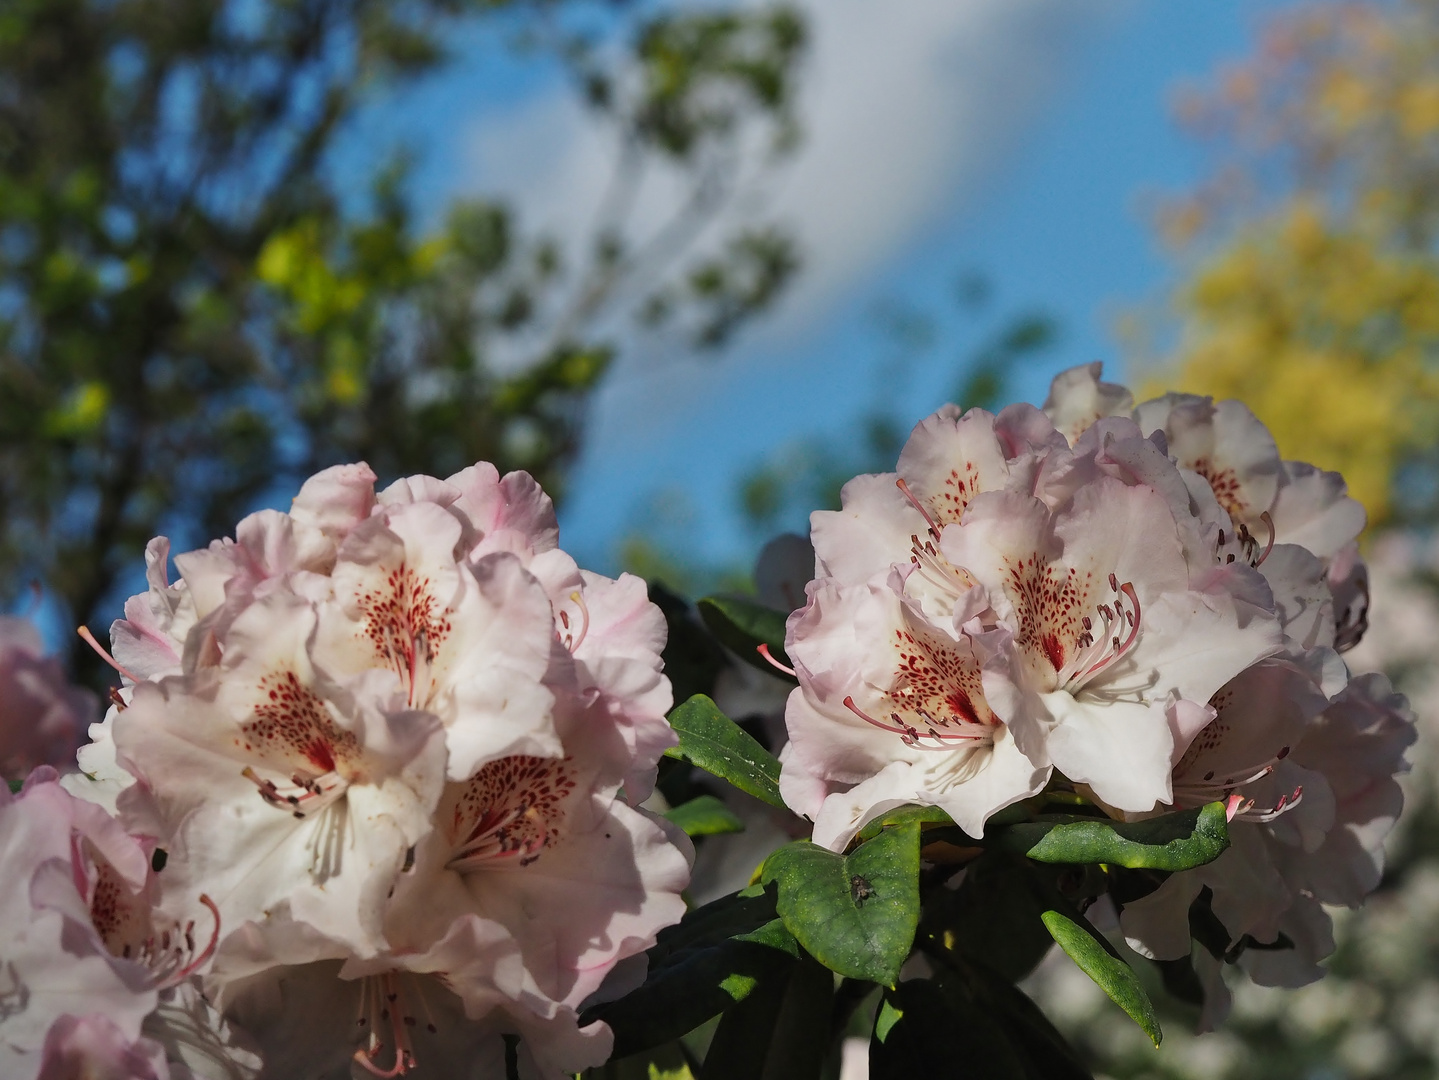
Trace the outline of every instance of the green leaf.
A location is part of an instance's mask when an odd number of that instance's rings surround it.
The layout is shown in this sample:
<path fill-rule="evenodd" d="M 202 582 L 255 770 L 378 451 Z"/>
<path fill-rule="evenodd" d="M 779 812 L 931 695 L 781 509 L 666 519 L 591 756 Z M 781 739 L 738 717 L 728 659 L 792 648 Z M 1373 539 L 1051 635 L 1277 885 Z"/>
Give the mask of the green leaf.
<path fill-rule="evenodd" d="M 785 927 L 782 919 L 777 918 L 750 932 L 736 936 L 731 940 L 754 942 L 785 952 L 794 957 L 799 958 L 799 946 L 794 937 Z"/>
<path fill-rule="evenodd" d="M 818 1080 L 830 1039 L 829 1029 L 834 995 L 834 978 L 829 971 L 807 954 L 776 978 L 770 980 L 723 1014 L 705 1058 L 703 1078 L 754 1078 L 758 1080 Z"/>
<path fill-rule="evenodd" d="M 663 930 L 648 953 L 649 973 L 644 984 L 619 1000 L 594 1006 L 584 1013 L 582 1023 L 602 1018 L 615 1030 L 615 1058 L 641 1053 L 677 1038 L 748 997 L 768 980 L 781 976 L 795 961 L 799 949 L 776 916 L 775 896 L 773 890 L 745 897 L 732 894 L 687 913 L 680 923 Z"/>
<path fill-rule="evenodd" d="M 936 888 L 926 897 L 919 935 L 927 948 L 959 953 L 969 960 L 979 961 L 1014 983 L 1028 976 L 1054 945 L 1053 940 L 1040 916 L 1052 906 L 1048 885 L 1039 876 L 1056 872 L 1006 852 L 989 851 L 968 865 L 963 882 L 958 889 Z"/>
<path fill-rule="evenodd" d="M 1060 946 L 1090 978 L 1148 1034 L 1156 1047 L 1160 1044 L 1162 1034 L 1154 1007 L 1134 972 L 1114 951 L 1111 945 L 1089 927 L 1082 915 L 1077 915 L 1077 920 L 1056 910 L 1049 910 L 1041 916 L 1046 927 Z"/>
<path fill-rule="evenodd" d="M 953 1006 L 943 987 L 934 980 L 909 980 L 885 991 L 882 1009 L 871 1041 L 869 1061 L 869 1080 L 1030 1080 L 1021 1057 L 1004 1037 L 986 1009 L 968 1017 Z"/>
<path fill-rule="evenodd" d="M 739 789 L 776 807 L 786 808 L 778 787 L 780 768 L 778 760 L 720 710 L 711 699 L 703 695 L 695 695 L 672 711 L 669 720 L 680 739 L 679 744 L 666 752 L 667 756 L 679 758 L 729 782 Z"/>
<path fill-rule="evenodd" d="M 787 614 L 748 600 L 731 597 L 711 597 L 702 598 L 697 605 L 702 620 L 716 638 L 743 659 L 769 674 L 781 678 L 788 678 L 759 654 L 758 646 L 764 644 L 773 658 L 786 666 L 792 666 L 784 649 Z"/>
<path fill-rule="evenodd" d="M 953 822 L 948 813 L 936 806 L 916 805 L 906 805 L 898 808 L 880 816 L 863 827 L 856 836 L 862 841 L 867 840 L 877 835 L 884 827 L 912 822 L 948 826 L 953 826 Z"/>
<path fill-rule="evenodd" d="M 690 837 L 736 833 L 744 831 L 744 822 L 717 798 L 711 795 L 702 795 L 669 810 L 663 816 L 682 829 Z"/>
<path fill-rule="evenodd" d="M 939 966 L 938 981 L 953 1010 L 965 1021 L 981 1030 L 972 1032 L 950 1029 L 958 1036 L 982 1046 L 991 1038 L 989 1030 L 996 1032 L 1021 1061 L 1026 1080 L 1093 1080 L 1078 1054 L 1036 1005 L 1010 981 L 982 964 L 951 957 Z"/>
<path fill-rule="evenodd" d="M 1224 804 L 1216 802 L 1199 808 L 1167 814 L 1141 822 L 1124 823 L 1098 818 L 1059 816 L 1011 825 L 995 832 L 995 841 L 1006 848 L 1041 862 L 1072 864 L 1106 863 L 1133 869 L 1179 871 L 1203 865 L 1218 857 L 1229 844 Z"/>
<path fill-rule="evenodd" d="M 831 972 L 812 957 L 806 956 L 792 968 L 785 994 L 778 1013 L 761 1080 L 819 1080 L 830 1042 L 830 1024 L 834 1006 L 835 980 Z"/>
<path fill-rule="evenodd" d="M 667 965 L 652 969 L 644 984 L 621 999 L 589 1008 L 582 1016 L 581 1024 L 603 1019 L 615 1033 L 614 1055 L 620 1057 L 638 1053 L 679 1037 L 746 998 L 759 987 L 776 978 L 797 961 L 785 952 L 755 942 L 727 940 L 718 944 L 677 953 Z"/>
<path fill-rule="evenodd" d="M 919 823 L 912 822 L 885 830 L 845 856 L 804 841 L 789 844 L 772 853 L 763 866 L 762 881 L 778 885 L 777 908 L 785 926 L 808 952 L 839 975 L 892 985 L 913 944 L 919 913 Z"/>

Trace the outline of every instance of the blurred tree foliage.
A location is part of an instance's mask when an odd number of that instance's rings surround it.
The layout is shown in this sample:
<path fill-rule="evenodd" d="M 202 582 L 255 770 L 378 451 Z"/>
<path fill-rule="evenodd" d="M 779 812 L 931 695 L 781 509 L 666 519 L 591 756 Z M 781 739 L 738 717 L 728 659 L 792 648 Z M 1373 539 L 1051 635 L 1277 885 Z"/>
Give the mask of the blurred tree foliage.
<path fill-rule="evenodd" d="M 1181 323 L 1178 345 L 1156 382 L 1217 396 L 1243 398 L 1273 430 L 1284 454 L 1342 471 L 1374 520 L 1433 519 L 1439 514 L 1439 243 L 1439 6 L 1427 0 L 1398 3 L 1306 4 L 1278 17 L 1268 26 L 1252 56 L 1224 70 L 1207 87 L 1189 90 L 1180 98 L 1180 121 L 1218 150 L 1216 169 L 1198 189 L 1161 207 L 1161 232 L 1194 268 L 1176 296 Z"/>
<path fill-rule="evenodd" d="M 582 33 L 572 0 L 2 0 L 0 21 L 0 587 L 13 593 L 42 581 L 77 620 L 109 624 L 118 581 L 151 535 L 166 529 L 191 540 L 228 533 L 237 517 L 325 464 L 366 458 L 382 474 L 447 471 L 480 458 L 530 470 L 554 491 L 576 449 L 586 400 L 605 372 L 624 312 L 712 346 L 773 299 L 797 264 L 793 244 L 778 227 L 728 223 L 729 233 L 695 242 L 741 189 L 796 144 L 793 98 L 805 27 L 790 8 L 668 11 L 591 2 L 606 30 Z M 365 102 L 446 62 L 444 42 L 461 20 L 491 19 L 566 64 L 594 119 L 616 139 L 618 165 L 591 236 L 527 237 L 503 201 L 458 201 L 432 236 L 418 232 L 404 192 L 404 160 L 376 161 L 373 177 L 334 176 L 326 154 Z M 675 212 L 641 236 L 632 211 L 638 185 L 656 167 L 682 179 Z M 362 211 L 352 209 L 368 182 L 373 194 Z"/>

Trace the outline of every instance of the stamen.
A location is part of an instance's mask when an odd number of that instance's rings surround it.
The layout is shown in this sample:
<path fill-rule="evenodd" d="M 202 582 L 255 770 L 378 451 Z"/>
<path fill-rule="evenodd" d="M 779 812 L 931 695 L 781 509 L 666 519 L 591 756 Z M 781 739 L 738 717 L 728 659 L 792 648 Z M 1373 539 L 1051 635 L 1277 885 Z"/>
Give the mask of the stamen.
<path fill-rule="evenodd" d="M 370 1032 L 367 1046 L 354 1052 L 352 1059 L 373 1076 L 387 1078 L 399 1077 L 418 1065 L 406 1026 L 413 1026 L 414 1018 L 406 1014 L 398 1004 L 399 993 L 394 972 L 365 978 L 361 990 L 361 1015 L 356 1025 Z M 376 1025 L 370 1023 L 367 1013 L 377 1004 L 380 1010 L 380 1019 L 389 1021 L 391 1039 L 394 1045 L 394 1062 L 387 1070 L 375 1060 L 385 1045 Z M 382 978 L 384 982 L 383 990 L 378 983 Z"/>
<path fill-rule="evenodd" d="M 145 680 L 135 675 L 117 662 L 112 655 L 99 644 L 87 627 L 83 626 L 77 627 L 77 634 L 111 667 L 124 677 L 137 684 Z"/>
<path fill-rule="evenodd" d="M 1263 552 L 1253 565 L 1257 567 L 1265 561 L 1273 549 L 1276 539 L 1276 530 L 1270 513 L 1266 511 L 1261 514 L 1261 519 L 1267 526 L 1269 535 L 1268 540 Z"/>
<path fill-rule="evenodd" d="M 1226 801 L 1226 817 L 1228 822 L 1232 822 L 1245 804 L 1245 797 L 1236 793 L 1232 793 Z M 1252 807 L 1252 799 L 1249 803 Z"/>
<path fill-rule="evenodd" d="M 842 703 L 858 717 L 881 730 L 900 735 L 902 742 L 915 749 L 928 750 L 950 750 L 944 743 L 955 741 L 982 741 L 992 739 L 994 733 L 984 725 L 966 724 L 966 727 L 981 729 L 977 731 L 936 731 L 934 725 L 948 728 L 954 726 L 950 721 L 936 720 L 923 710 L 916 710 L 926 719 L 927 729 L 924 733 L 917 728 L 904 722 L 897 712 L 891 712 L 890 717 L 893 723 L 887 724 L 870 716 L 855 705 L 852 697 L 846 697 Z M 927 745 L 920 740 L 927 739 L 935 740 L 940 745 Z"/>
<path fill-rule="evenodd" d="M 926 521 L 931 535 L 938 539 L 940 535 L 940 531 L 929 513 L 911 491 L 903 478 L 897 478 L 896 485 L 899 489 Z"/>
<path fill-rule="evenodd" d="M 572 654 L 580 648 L 587 634 L 590 624 L 590 616 L 582 594 L 578 591 L 573 591 L 568 598 L 579 606 L 582 618 L 581 628 L 571 644 L 568 634 L 565 643 L 567 647 Z"/>
<path fill-rule="evenodd" d="M 262 799 L 272 806 L 289 812 L 299 820 L 329 806 L 343 796 L 349 783 L 333 771 L 319 775 L 296 772 L 291 778 L 294 789 L 281 790 L 273 781 L 260 777 L 252 767 L 246 766 L 240 774 L 255 784 Z"/>
<path fill-rule="evenodd" d="M 186 980 L 212 957 L 217 947 L 220 936 L 221 918 L 216 903 L 206 894 L 202 893 L 199 897 L 200 902 L 210 911 L 213 919 L 212 933 L 203 951 L 175 973 L 162 981 L 158 988 L 163 989 L 175 986 Z M 193 953 L 194 948 L 193 929 L 193 921 L 185 927 L 186 949 Z"/>
<path fill-rule="evenodd" d="M 755 649 L 771 666 L 791 677 L 797 678 L 795 669 L 782 663 L 772 656 L 767 643 L 760 643 Z"/>

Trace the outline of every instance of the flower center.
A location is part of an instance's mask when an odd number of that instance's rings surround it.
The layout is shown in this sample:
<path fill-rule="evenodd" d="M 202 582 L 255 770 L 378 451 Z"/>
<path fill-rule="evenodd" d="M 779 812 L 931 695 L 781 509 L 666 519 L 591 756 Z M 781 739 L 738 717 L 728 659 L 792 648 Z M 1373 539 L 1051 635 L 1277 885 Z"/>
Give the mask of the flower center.
<path fill-rule="evenodd" d="M 423 707 L 435 690 L 432 671 L 441 648 L 453 630 L 448 614 L 436 597 L 429 581 L 402 562 L 389 573 L 381 586 L 359 596 L 357 602 L 363 625 L 363 635 L 370 643 L 380 664 L 395 670 L 407 687 L 411 707 Z"/>
<path fill-rule="evenodd" d="M 952 749 L 958 744 L 991 744 L 998 723 L 984 698 L 979 668 L 968 642 L 954 642 L 912 623 L 895 631 L 892 643 L 897 655 L 895 677 L 884 699 L 889 706 L 886 719 L 875 718 L 856 706 L 851 696 L 844 699 L 845 707 L 871 725 L 899 735 L 903 744 L 919 749 L 939 750 Z"/>
<path fill-rule="evenodd" d="M 1174 808 L 1178 809 L 1203 805 L 1217 801 L 1226 802 L 1227 818 L 1256 822 L 1272 821 L 1298 804 L 1304 795 L 1302 785 L 1280 796 L 1272 806 L 1260 806 L 1254 798 L 1241 794 L 1238 790 L 1271 774 L 1277 765 L 1289 755 L 1292 747 L 1283 745 L 1269 759 L 1247 762 L 1222 772 L 1205 768 L 1204 759 L 1225 743 L 1229 727 L 1222 712 L 1196 736 L 1173 771 Z"/>
<path fill-rule="evenodd" d="M 456 803 L 450 829 L 452 852 L 446 866 L 463 874 L 481 868 L 523 867 L 531 864 L 560 839 L 566 815 L 564 802 L 577 786 L 567 760 L 515 754 L 488 764 L 467 781 Z"/>
<path fill-rule="evenodd" d="M 112 955 L 137 963 L 149 971 L 151 985 L 158 990 L 177 986 L 202 966 L 214 952 L 220 937 L 220 917 L 217 907 L 208 895 L 201 894 L 199 900 L 213 915 L 213 927 L 208 941 L 200 949 L 195 936 L 195 920 L 187 920 L 183 925 L 161 915 L 162 922 L 157 925 L 154 910 L 142 897 L 131 892 L 121 878 L 103 858 L 95 856 L 93 860 L 97 873 L 89 904 L 92 921 L 103 942 Z"/>
<path fill-rule="evenodd" d="M 590 624 L 590 615 L 586 604 L 580 591 L 576 590 L 569 594 L 569 598 L 579 609 L 579 619 L 573 621 L 563 608 L 557 609 L 557 618 L 561 625 L 561 640 L 567 650 L 572 654 L 579 649 L 586 637 Z M 579 624 L 577 632 L 571 623 L 577 621 Z"/>
<path fill-rule="evenodd" d="M 252 766 L 246 766 L 241 773 L 256 785 L 262 800 L 301 819 L 317 813 L 342 798 L 350 782 L 347 775 L 361 752 L 357 736 L 335 724 L 323 699 L 301 683 L 293 671 L 268 674 L 261 682 L 261 703 L 253 709 L 252 719 L 242 724 L 233 743 L 248 753 L 255 754 L 261 762 L 283 761 L 289 768 L 289 787 L 263 776 Z"/>
<path fill-rule="evenodd" d="M 1215 555 L 1216 562 L 1231 564 L 1241 557 L 1251 568 L 1257 568 L 1267 559 L 1273 548 L 1276 540 L 1276 532 L 1271 515 L 1266 511 L 1260 515 L 1261 521 L 1267 526 L 1268 538 L 1262 549 L 1258 540 L 1244 523 L 1240 523 L 1233 537 L 1227 537 L 1224 530 L 1219 530 L 1217 539 Z M 1232 544 L 1238 551 L 1224 551 L 1227 544 Z"/>
<path fill-rule="evenodd" d="M 1076 694 L 1086 683 L 1121 659 L 1132 647 L 1139 632 L 1142 611 L 1132 582 L 1119 583 L 1115 575 L 1111 573 L 1108 584 L 1115 595 L 1111 601 L 1099 604 L 1092 616 L 1084 616 L 1080 623 L 1082 628 L 1070 658 L 1055 671 L 1058 687 Z"/>

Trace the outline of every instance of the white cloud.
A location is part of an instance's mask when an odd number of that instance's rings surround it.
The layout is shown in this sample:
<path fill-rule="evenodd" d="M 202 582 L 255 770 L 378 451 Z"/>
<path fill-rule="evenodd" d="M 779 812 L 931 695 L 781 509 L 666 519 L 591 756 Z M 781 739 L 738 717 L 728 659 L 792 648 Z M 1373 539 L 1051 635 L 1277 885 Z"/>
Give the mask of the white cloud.
<path fill-rule="evenodd" d="M 782 218 L 798 234 L 806 265 L 778 311 L 748 328 L 722 363 L 659 355 L 663 342 L 630 351 L 594 402 L 586 450 L 565 515 L 592 545 L 617 534 L 648 491 L 679 484 L 707 505 L 723 499 L 735 465 L 785 434 L 753 431 L 760 409 L 754 408 L 754 387 L 775 387 L 768 396 L 784 395 L 785 367 L 808 365 L 808 378 L 839 376 L 807 355 L 807 347 L 846 306 L 861 301 L 908 244 L 973 207 L 988 184 L 1000 179 L 1044 103 L 1063 88 L 1065 65 L 1133 0 L 804 0 L 812 34 L 799 111 L 806 133 L 803 148 L 769 192 L 763 212 Z M 568 87 L 558 87 L 504 112 L 480 116 L 468 133 L 469 186 L 513 198 L 525 224 L 569 237 L 587 232 L 613 166 L 613 142 L 587 118 Z M 641 195 L 644 217 L 651 225 L 674 197 L 675 185 L 661 177 Z"/>
<path fill-rule="evenodd" d="M 935 219 L 976 194 L 1011 147 L 1014 136 L 1057 85 L 1056 74 L 1087 25 L 1109 17 L 1119 0 L 808 0 L 811 41 L 799 112 L 805 128 L 805 145 L 775 185 L 763 209 L 790 224 L 800 238 L 807 265 L 779 318 L 771 320 L 750 345 L 789 338 L 823 317 L 835 302 Z M 613 168 L 614 142 L 587 117 L 568 86 L 558 86 L 505 112 L 479 117 L 469 134 L 467 186 L 513 196 L 525 222 L 563 236 L 583 235 L 593 217 Z M 658 221 L 673 202 L 675 184 L 657 176 L 641 194 L 642 226 Z"/>

